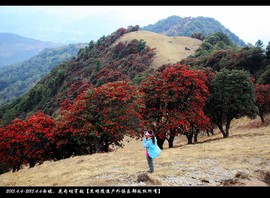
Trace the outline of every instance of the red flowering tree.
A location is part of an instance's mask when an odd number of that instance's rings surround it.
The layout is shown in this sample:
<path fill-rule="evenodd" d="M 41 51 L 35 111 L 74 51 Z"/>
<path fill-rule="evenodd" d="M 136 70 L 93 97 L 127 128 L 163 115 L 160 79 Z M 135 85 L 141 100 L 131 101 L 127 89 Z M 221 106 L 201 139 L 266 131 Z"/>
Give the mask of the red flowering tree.
<path fill-rule="evenodd" d="M 0 131 L 1 140 L 0 149 L 0 155 L 1 165 L 4 164 L 6 168 L 13 168 L 13 172 L 20 169 L 22 164 L 29 164 L 30 167 L 34 167 L 37 162 L 42 163 L 43 161 L 51 159 L 53 155 L 53 148 L 50 142 L 53 142 L 54 138 L 54 131 L 55 125 L 53 119 L 41 112 L 39 112 L 29 117 L 25 122 L 19 119 L 13 120 L 11 124 L 1 128 Z"/>
<path fill-rule="evenodd" d="M 136 87 L 129 82 L 123 81 L 117 81 L 102 85 L 96 88 L 91 88 L 80 94 L 69 108 L 61 113 L 61 117 L 58 123 L 58 135 L 59 142 L 57 142 L 57 147 L 61 150 L 66 152 L 64 157 L 68 157 L 73 154 L 75 155 L 109 151 L 109 146 L 123 146 L 121 142 L 125 136 L 135 137 L 139 136 L 142 123 L 141 109 L 143 108 L 142 99 L 142 93 L 140 93 Z"/>
<path fill-rule="evenodd" d="M 268 84 L 256 84 L 256 89 L 255 93 L 256 97 L 256 105 L 258 108 L 258 114 L 260 118 L 262 123 L 264 123 L 265 122 L 264 117 L 265 114 L 270 112 L 270 85 Z"/>
<path fill-rule="evenodd" d="M 96 79 L 96 86 L 99 86 L 110 82 L 119 81 L 126 81 L 128 79 L 126 75 L 117 70 L 110 69 L 106 68 L 102 68 L 97 74 Z"/>
<path fill-rule="evenodd" d="M 25 151 L 27 162 L 28 162 L 30 167 L 34 167 L 37 162 L 39 163 L 43 163 L 43 161 L 50 160 L 53 158 L 55 147 L 53 146 L 54 138 L 55 122 L 51 117 L 47 115 L 42 112 L 38 112 L 34 114 L 30 116 L 29 116 L 25 122 L 25 127 L 27 140 L 26 138 L 25 143 Z"/>
<path fill-rule="evenodd" d="M 6 135 L 9 135 L 5 133 L 5 129 L 1 124 L 1 119 L 0 122 L 0 143 L 1 141 L 0 146 L 0 174 L 1 174 L 9 170 L 8 164 L 6 159 L 7 153 L 7 149 L 6 149 L 8 141 L 7 142 L 7 138 Z"/>
<path fill-rule="evenodd" d="M 161 68 L 146 80 L 141 83 L 140 90 L 145 93 L 144 102 L 146 106 L 143 115 L 147 124 L 154 128 L 160 148 L 163 148 L 163 144 L 166 139 L 169 141 L 169 147 L 173 147 L 173 142 L 174 138 L 178 133 L 182 133 L 186 135 L 190 144 L 190 134 L 193 134 L 195 129 L 203 130 L 209 126 L 210 119 L 206 117 L 203 111 L 205 104 L 206 97 L 209 95 L 208 89 L 206 85 L 208 78 L 204 72 L 197 70 L 193 70 L 185 65 L 176 64 L 176 65 Z"/>
<path fill-rule="evenodd" d="M 26 164 L 27 160 L 25 153 L 25 143 L 27 139 L 27 136 L 25 130 L 25 122 L 19 119 L 17 119 L 12 121 L 12 123 L 6 126 L 1 128 L 1 138 L 0 151 L 1 165 L 5 166 L 6 169 L 13 168 L 13 172 L 20 169 L 22 164 Z"/>

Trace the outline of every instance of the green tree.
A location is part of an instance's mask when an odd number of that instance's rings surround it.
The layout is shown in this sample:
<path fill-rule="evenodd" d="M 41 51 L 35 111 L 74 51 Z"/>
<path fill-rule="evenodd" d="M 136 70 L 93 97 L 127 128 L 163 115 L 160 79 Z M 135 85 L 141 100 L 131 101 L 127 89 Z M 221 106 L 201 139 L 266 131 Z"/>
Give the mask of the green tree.
<path fill-rule="evenodd" d="M 258 48 L 263 49 L 264 46 L 262 41 L 260 40 L 259 40 L 255 43 L 255 47 Z"/>
<path fill-rule="evenodd" d="M 205 37 L 205 35 L 203 33 L 199 32 L 193 32 L 191 36 L 193 38 L 199 39 L 199 40 L 203 41 Z"/>
<path fill-rule="evenodd" d="M 197 49 L 195 55 L 193 56 L 197 57 L 214 52 L 218 50 L 236 49 L 237 48 L 227 35 L 221 32 L 215 32 L 211 34 L 204 39 L 202 45 Z"/>
<path fill-rule="evenodd" d="M 269 59 L 270 59 L 270 42 L 268 42 L 268 45 L 266 47 L 266 52 L 265 50 L 266 58 Z"/>
<path fill-rule="evenodd" d="M 225 138 L 229 137 L 229 130 L 231 122 L 234 118 L 239 118 L 243 116 L 247 116 L 251 118 L 255 118 L 256 116 L 257 108 L 255 104 L 255 89 L 254 85 L 250 80 L 249 74 L 247 71 L 237 70 L 228 70 L 224 68 L 219 72 L 217 72 L 216 77 L 212 79 L 209 86 L 210 94 L 207 100 L 207 105 L 206 109 L 207 113 L 211 117 L 211 121 L 216 124 Z M 225 124 L 225 129 L 223 128 Z"/>
<path fill-rule="evenodd" d="M 270 84 L 270 65 L 268 65 L 265 69 L 263 73 L 259 76 L 257 83 L 260 84 Z"/>

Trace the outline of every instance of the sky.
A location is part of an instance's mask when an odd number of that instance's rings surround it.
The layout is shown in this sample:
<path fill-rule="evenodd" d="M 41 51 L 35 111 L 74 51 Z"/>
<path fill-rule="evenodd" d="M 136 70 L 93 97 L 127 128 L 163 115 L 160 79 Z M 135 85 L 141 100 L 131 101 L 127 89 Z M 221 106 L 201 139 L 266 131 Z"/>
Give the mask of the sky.
<path fill-rule="evenodd" d="M 115 31 L 120 27 L 127 27 L 130 25 L 138 25 L 141 27 L 151 24 L 153 24 L 162 19 L 175 15 L 182 17 L 196 17 L 201 16 L 214 18 L 236 35 L 246 43 L 254 44 L 260 39 L 266 46 L 270 40 L 270 6 L 206 6 L 182 6 L 178 5 L 170 6 L 152 5 L 144 6 L 94 6 L 88 5 L 90 6 L 0 6 L 0 31 L 1 32 L 5 31 L 1 27 L 1 23 L 7 22 L 7 19 L 1 18 L 1 14 L 6 14 L 7 12 L 16 14 L 16 16 L 24 16 L 24 22 L 28 24 L 36 17 L 32 16 L 42 15 L 46 20 L 46 16 L 52 17 L 57 20 L 50 22 L 48 18 L 46 29 L 47 30 L 54 27 L 51 31 L 57 31 L 55 27 L 61 27 L 62 23 L 68 24 L 86 18 L 93 17 L 93 20 L 99 20 L 98 17 L 103 17 L 103 24 L 107 24 L 108 28 L 104 27 L 99 38 L 105 34 L 110 34 Z M 24 34 L 27 30 L 27 25 L 25 25 Z M 33 34 L 34 29 L 29 29 Z M 38 37 L 38 33 L 36 33 L 34 37 Z M 78 33 L 81 30 L 77 29 Z"/>

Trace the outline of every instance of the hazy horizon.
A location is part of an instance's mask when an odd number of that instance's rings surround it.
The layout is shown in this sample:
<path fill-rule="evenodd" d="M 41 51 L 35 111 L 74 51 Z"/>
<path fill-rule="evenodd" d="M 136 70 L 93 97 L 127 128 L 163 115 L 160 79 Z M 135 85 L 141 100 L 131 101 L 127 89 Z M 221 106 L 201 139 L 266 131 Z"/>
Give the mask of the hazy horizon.
<path fill-rule="evenodd" d="M 182 17 L 196 17 L 200 16 L 213 18 L 218 21 L 233 33 L 246 43 L 250 43 L 254 45 L 256 41 L 261 40 L 266 47 L 270 39 L 270 21 L 265 19 L 270 19 L 270 6 L 0 6 L 0 12 L 1 16 L 0 23 L 0 32 L 14 33 L 24 37 L 47 41 L 67 44 L 71 43 L 95 41 L 104 35 L 106 36 L 117 30 L 118 28 L 138 25 L 142 27 L 155 23 L 170 16 L 175 15 Z"/>

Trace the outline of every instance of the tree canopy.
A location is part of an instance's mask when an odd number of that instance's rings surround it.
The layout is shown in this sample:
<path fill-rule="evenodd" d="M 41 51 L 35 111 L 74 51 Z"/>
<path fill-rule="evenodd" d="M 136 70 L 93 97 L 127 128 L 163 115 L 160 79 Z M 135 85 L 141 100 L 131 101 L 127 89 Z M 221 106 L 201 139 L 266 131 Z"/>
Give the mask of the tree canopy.
<path fill-rule="evenodd" d="M 206 75 L 203 71 L 191 69 L 189 66 L 176 64 L 168 67 L 161 67 L 159 70 L 142 82 L 140 90 L 145 93 L 144 102 L 146 107 L 143 114 L 146 124 L 152 127 L 156 133 L 159 146 L 163 149 L 163 143 L 167 138 L 171 148 L 173 145 L 173 137 L 180 133 L 185 134 L 192 128 L 203 130 L 209 127 L 210 119 L 206 117 L 203 110 L 207 96 L 209 95 L 208 87 L 205 85 L 208 80 Z"/>
<path fill-rule="evenodd" d="M 257 108 L 255 104 L 255 88 L 253 82 L 251 82 L 249 74 L 247 71 L 237 70 L 229 70 L 225 68 L 216 73 L 216 77 L 211 80 L 209 88 L 210 94 L 207 100 L 207 105 L 206 109 L 207 113 L 211 116 L 211 121 L 216 124 L 222 133 L 225 138 L 229 136 L 229 130 L 231 121 L 235 118 L 239 118 L 243 116 L 247 116 L 255 119 Z"/>

